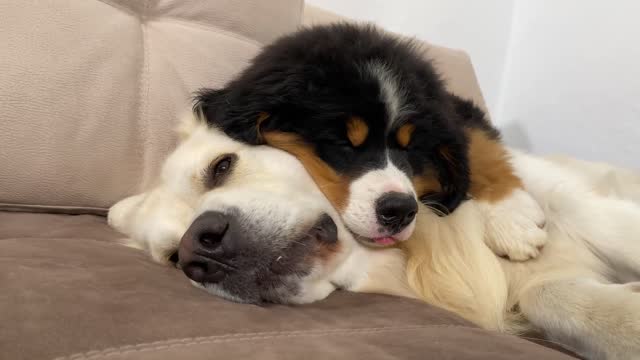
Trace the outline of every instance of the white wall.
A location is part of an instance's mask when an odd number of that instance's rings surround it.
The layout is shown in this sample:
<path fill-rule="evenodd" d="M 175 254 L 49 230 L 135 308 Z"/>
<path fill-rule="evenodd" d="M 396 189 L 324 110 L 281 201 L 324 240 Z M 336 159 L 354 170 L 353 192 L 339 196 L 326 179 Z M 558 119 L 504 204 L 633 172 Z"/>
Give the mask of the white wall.
<path fill-rule="evenodd" d="M 411 36 L 415 36 L 431 43 L 464 50 L 471 56 L 488 108 L 492 114 L 496 112 L 498 103 L 511 23 L 513 1 L 509 0 L 379 0 L 307 0 L 307 2 L 357 20 L 373 21 L 390 30 Z"/>
<path fill-rule="evenodd" d="M 505 134 L 507 141 L 538 153 L 563 153 L 587 159 L 606 161 L 640 169 L 640 20 L 640 1 L 634 0 L 605 1 L 601 0 L 519 0 L 515 5 L 511 39 L 499 109 L 494 118 Z"/>
<path fill-rule="evenodd" d="M 396 32 L 413 35 L 430 42 L 467 51 L 472 58 L 481 87 L 493 119 L 502 130 L 507 143 L 542 154 L 561 153 L 586 159 L 605 161 L 640 169 L 640 19 L 640 0 L 479 0 L 306 0 L 311 3 L 355 19 L 373 21 Z"/>

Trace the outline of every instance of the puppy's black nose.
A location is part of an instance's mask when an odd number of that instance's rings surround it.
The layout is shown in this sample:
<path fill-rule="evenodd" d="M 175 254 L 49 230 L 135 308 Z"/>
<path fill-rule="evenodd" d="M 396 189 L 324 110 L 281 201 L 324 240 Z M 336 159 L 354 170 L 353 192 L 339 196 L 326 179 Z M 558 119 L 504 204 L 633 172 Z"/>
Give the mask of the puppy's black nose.
<path fill-rule="evenodd" d="M 389 192 L 380 197 L 376 203 L 376 215 L 379 223 L 393 233 L 399 232 L 412 222 L 418 210 L 418 204 L 412 195 L 395 192 Z"/>
<path fill-rule="evenodd" d="M 179 263 L 184 273 L 191 279 L 197 282 L 202 282 L 213 283 L 221 281 L 232 268 L 227 262 L 230 254 L 225 245 L 232 242 L 231 222 L 227 215 L 217 212 L 210 211 L 204 213 L 197 218 L 193 222 L 182 238 L 179 249 Z"/>

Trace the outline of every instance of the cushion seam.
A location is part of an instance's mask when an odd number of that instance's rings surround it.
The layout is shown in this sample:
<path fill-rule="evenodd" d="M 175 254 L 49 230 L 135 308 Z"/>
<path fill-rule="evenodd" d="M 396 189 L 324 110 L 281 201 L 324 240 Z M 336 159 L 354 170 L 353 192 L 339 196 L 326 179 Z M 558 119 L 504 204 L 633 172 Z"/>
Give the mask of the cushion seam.
<path fill-rule="evenodd" d="M 212 24 L 207 24 L 196 21 L 188 21 L 173 17 L 155 17 L 148 22 L 166 22 L 178 24 L 183 25 L 187 27 L 191 27 L 198 28 L 205 31 L 212 32 L 236 39 L 255 46 L 260 47 L 265 46 L 261 42 L 255 39 L 245 36 L 238 34 L 220 27 L 216 26 Z"/>
<path fill-rule="evenodd" d="M 336 335 L 362 335 L 385 332 L 396 331 L 404 331 L 423 330 L 433 328 L 463 328 L 477 330 L 475 327 L 460 325 L 446 325 L 427 325 L 396 327 L 378 327 L 347 329 L 315 330 L 284 331 L 272 332 L 262 332 L 216 335 L 204 337 L 173 339 L 166 340 L 147 343 L 142 343 L 101 350 L 96 350 L 65 356 L 55 358 L 55 360 L 88 360 L 99 359 L 117 355 L 123 355 L 135 352 L 147 352 L 179 347 L 187 347 L 204 344 L 213 344 L 288 338 L 297 337 L 318 337 Z"/>
<path fill-rule="evenodd" d="M 95 0 L 123 12 L 136 17 L 141 17 L 136 12 L 120 5 L 107 0 Z"/>
<path fill-rule="evenodd" d="M 78 215 L 90 215 L 103 218 L 107 215 L 109 208 L 84 206 L 51 205 L 25 204 L 0 202 L 0 212 L 36 214 L 55 214 Z"/>
<path fill-rule="evenodd" d="M 149 56 L 150 46 L 150 38 L 147 33 L 147 29 L 146 18 L 150 2 L 150 0 L 146 0 L 143 7 L 140 24 L 143 55 L 142 56 L 142 65 L 139 88 L 139 103 L 138 116 L 140 120 L 140 133 L 143 138 L 143 142 L 147 142 L 152 141 L 150 136 L 151 134 L 149 120 L 147 116 L 148 105 L 148 100 L 150 89 L 150 61 Z M 145 184 L 149 175 L 147 169 L 151 152 L 147 143 L 142 146 L 142 162 L 141 166 L 143 167 L 142 176 L 138 185 Z"/>
<path fill-rule="evenodd" d="M 86 241 L 91 241 L 109 244 L 121 245 L 126 248 L 128 246 L 119 242 L 120 239 L 127 239 L 124 237 L 117 239 L 105 240 L 94 238 L 81 238 L 59 237 L 44 237 L 26 236 L 24 237 L 14 237 L 0 238 L 0 241 L 16 240 L 21 241 L 36 240 L 59 241 L 73 240 Z M 130 246 L 129 249 L 133 249 Z"/>
<path fill-rule="evenodd" d="M 262 47 L 263 43 L 248 36 L 241 35 L 212 24 L 203 23 L 198 21 L 183 20 L 179 18 L 167 16 L 158 16 L 150 19 L 146 19 L 149 22 L 156 22 L 154 21 L 163 22 L 170 22 L 182 24 L 186 26 L 201 28 L 208 31 L 224 34 L 225 35 L 244 42 L 249 43 L 258 47 Z M 144 9 L 145 14 L 139 14 L 132 10 L 106 0 L 96 0 L 128 14 L 132 16 L 140 18 L 141 23 L 145 21 L 145 15 L 148 10 L 148 2 L 145 4 Z"/>

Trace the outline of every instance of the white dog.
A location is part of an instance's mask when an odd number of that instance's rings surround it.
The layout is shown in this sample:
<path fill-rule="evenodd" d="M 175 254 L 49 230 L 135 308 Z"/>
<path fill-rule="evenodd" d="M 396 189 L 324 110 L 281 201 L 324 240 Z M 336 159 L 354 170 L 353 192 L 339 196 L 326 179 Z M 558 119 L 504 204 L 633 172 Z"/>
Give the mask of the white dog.
<path fill-rule="evenodd" d="M 512 262 L 498 257 L 484 244 L 485 218 L 476 202 L 468 201 L 448 217 L 440 218 L 424 208 L 418 213 L 416 231 L 401 249 L 371 249 L 360 245 L 343 226 L 338 215 L 294 157 L 279 150 L 267 147 L 244 145 L 190 118 L 182 124 L 182 141 L 164 164 L 160 184 L 149 192 L 122 200 L 109 213 L 110 224 L 128 236 L 128 245 L 144 249 L 157 261 L 166 264 L 176 262 L 195 285 L 217 295 L 239 302 L 306 303 L 323 299 L 336 289 L 384 293 L 417 298 L 450 310 L 488 329 L 516 333 L 533 329 L 591 359 L 640 359 L 640 284 L 632 282 L 640 279 L 640 204 L 625 199 L 625 194 L 607 195 L 613 191 L 597 181 L 589 181 L 582 168 L 512 152 L 512 161 L 527 190 L 545 210 L 549 241 L 538 258 L 525 262 Z"/>

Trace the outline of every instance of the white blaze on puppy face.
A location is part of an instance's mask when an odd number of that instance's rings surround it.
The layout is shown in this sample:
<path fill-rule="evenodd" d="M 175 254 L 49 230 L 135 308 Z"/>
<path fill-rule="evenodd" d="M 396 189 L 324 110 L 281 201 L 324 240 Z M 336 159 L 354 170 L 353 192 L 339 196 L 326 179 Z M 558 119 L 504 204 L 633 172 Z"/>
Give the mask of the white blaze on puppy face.
<path fill-rule="evenodd" d="M 415 198 L 416 196 L 412 183 L 407 174 L 398 169 L 387 157 L 386 165 L 382 169 L 369 171 L 359 178 L 353 181 L 350 185 L 350 195 L 347 204 L 342 214 L 342 219 L 347 227 L 356 234 L 368 238 L 377 238 L 389 236 L 393 236 L 398 240 L 402 241 L 408 239 L 412 232 L 415 226 L 415 219 L 400 232 L 395 234 L 390 233 L 379 223 L 376 211 L 376 203 L 383 195 L 392 192 L 410 195 Z"/>
<path fill-rule="evenodd" d="M 380 99 L 385 105 L 387 112 L 387 132 L 393 127 L 394 123 L 402 114 L 408 110 L 405 99 L 406 97 L 406 90 L 402 88 L 400 81 L 389 66 L 379 61 L 373 61 L 367 63 L 362 67 L 364 74 L 374 78 L 377 82 L 380 90 Z"/>

